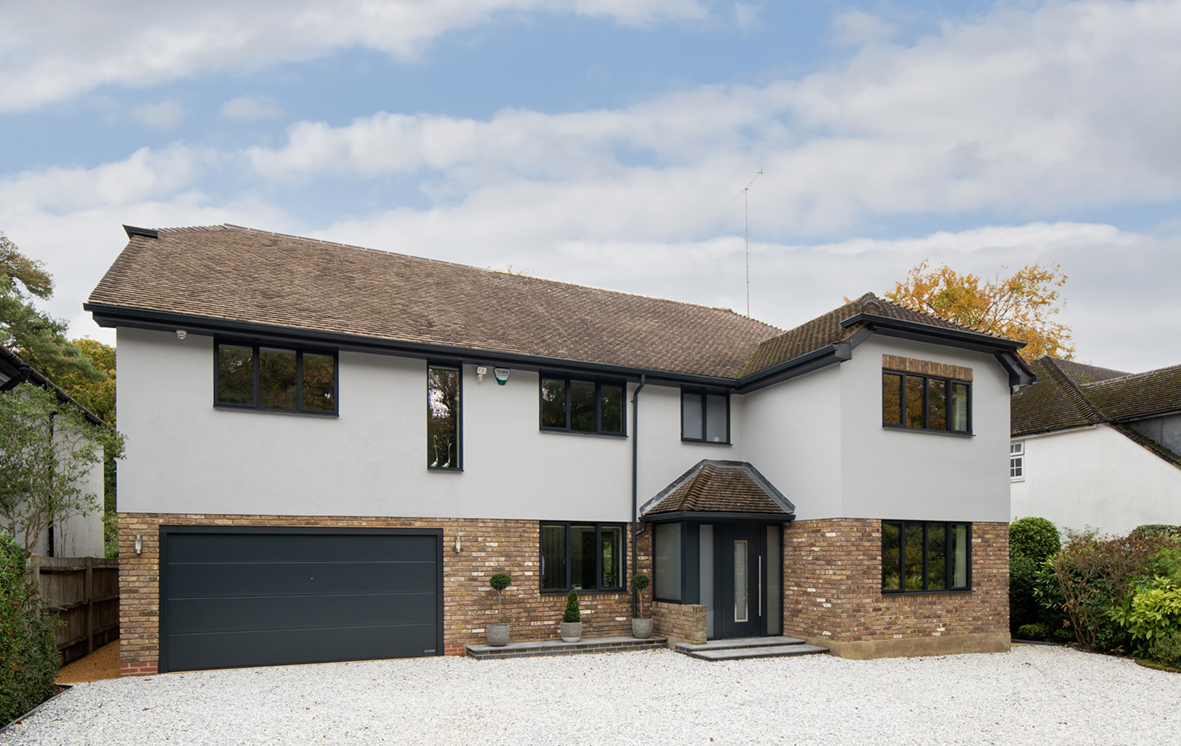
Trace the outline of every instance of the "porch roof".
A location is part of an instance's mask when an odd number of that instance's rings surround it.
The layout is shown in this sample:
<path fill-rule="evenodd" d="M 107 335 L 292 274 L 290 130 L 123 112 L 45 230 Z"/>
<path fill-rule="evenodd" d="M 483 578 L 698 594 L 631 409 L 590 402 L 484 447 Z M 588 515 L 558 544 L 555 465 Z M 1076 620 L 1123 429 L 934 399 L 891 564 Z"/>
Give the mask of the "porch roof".
<path fill-rule="evenodd" d="M 751 463 L 738 461 L 702 460 L 675 480 L 643 506 L 640 513 L 646 521 L 674 520 L 680 517 L 718 518 L 790 521 L 795 517 L 794 504 L 776 488 Z"/>

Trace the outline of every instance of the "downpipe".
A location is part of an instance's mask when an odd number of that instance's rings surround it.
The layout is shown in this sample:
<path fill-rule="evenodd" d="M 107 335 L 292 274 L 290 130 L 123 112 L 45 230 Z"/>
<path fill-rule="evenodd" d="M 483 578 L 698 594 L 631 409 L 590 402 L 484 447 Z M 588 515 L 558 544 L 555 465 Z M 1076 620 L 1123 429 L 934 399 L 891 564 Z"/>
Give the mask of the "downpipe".
<path fill-rule="evenodd" d="M 642 373 L 639 385 L 633 393 L 632 404 L 633 408 L 632 429 L 633 458 L 632 469 L 632 510 L 631 551 L 633 562 L 632 575 L 634 576 L 638 567 L 637 542 L 637 536 L 643 532 L 644 528 L 639 526 L 638 505 L 638 396 L 646 384 L 646 376 Z M 637 609 L 637 591 L 632 588 L 632 617 L 635 618 Z"/>

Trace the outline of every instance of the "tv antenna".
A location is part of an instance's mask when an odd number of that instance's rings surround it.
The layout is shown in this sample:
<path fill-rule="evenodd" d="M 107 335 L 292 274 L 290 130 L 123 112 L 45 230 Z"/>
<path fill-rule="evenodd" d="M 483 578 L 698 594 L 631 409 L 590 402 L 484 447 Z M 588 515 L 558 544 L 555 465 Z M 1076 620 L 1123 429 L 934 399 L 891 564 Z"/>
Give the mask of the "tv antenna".
<path fill-rule="evenodd" d="M 738 196 L 743 196 L 744 200 L 744 222 L 745 244 L 746 276 L 746 314 L 749 319 L 750 315 L 750 297 L 749 274 L 749 228 L 748 205 L 748 193 L 750 188 L 753 184 L 763 173 L 761 166 L 759 170 L 755 175 L 753 179 L 748 183 L 732 201 L 732 203 L 736 200 Z"/>

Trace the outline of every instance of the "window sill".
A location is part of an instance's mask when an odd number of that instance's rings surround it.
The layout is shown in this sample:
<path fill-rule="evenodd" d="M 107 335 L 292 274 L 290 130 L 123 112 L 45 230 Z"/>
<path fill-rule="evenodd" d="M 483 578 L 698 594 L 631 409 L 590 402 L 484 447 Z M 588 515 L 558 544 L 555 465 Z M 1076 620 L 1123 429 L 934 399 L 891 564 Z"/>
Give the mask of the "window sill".
<path fill-rule="evenodd" d="M 887 424 L 883 424 L 882 428 L 889 431 L 920 433 L 943 436 L 949 436 L 959 438 L 970 438 L 974 437 L 974 432 L 963 432 L 915 428 L 911 428 L 903 426 Z"/>
<path fill-rule="evenodd" d="M 257 407 L 245 406 L 239 406 L 215 403 L 212 407 L 216 410 L 225 411 L 246 412 L 277 415 L 306 417 L 319 418 L 339 418 L 339 413 L 322 411 L 302 410 L 266 409 Z"/>
<path fill-rule="evenodd" d="M 578 595 L 592 595 L 619 594 L 629 592 L 624 588 L 618 588 L 616 589 L 574 589 Z M 570 594 L 570 588 L 563 590 L 540 590 L 542 596 L 564 596 Z"/>
<path fill-rule="evenodd" d="M 585 431 L 576 431 L 561 429 L 556 429 L 540 427 L 539 432 L 548 434 L 567 435 L 614 438 L 617 439 L 626 439 L 628 436 L 622 433 L 605 433 Z"/>
<path fill-rule="evenodd" d="M 1011 477 L 1011 480 L 1010 478 L 1011 483 L 1024 482 L 1026 478 L 1022 477 Z"/>
<path fill-rule="evenodd" d="M 433 473 L 463 473 L 463 467 L 456 468 L 448 467 L 434 467 L 428 466 L 426 471 Z"/>
<path fill-rule="evenodd" d="M 698 445 L 721 446 L 733 446 L 732 442 L 725 442 L 693 439 L 689 439 L 682 437 L 681 440 L 682 443 Z"/>
<path fill-rule="evenodd" d="M 973 589 L 935 590 L 888 591 L 882 589 L 881 594 L 884 597 L 895 597 L 925 595 L 960 595 L 974 593 Z"/>

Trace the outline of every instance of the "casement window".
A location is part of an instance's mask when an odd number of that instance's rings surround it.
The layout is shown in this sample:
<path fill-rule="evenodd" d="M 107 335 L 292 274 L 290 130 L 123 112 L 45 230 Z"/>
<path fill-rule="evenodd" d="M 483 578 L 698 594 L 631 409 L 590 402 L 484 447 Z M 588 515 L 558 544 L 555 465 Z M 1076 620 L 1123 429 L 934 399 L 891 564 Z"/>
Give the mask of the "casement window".
<path fill-rule="evenodd" d="M 682 391 L 681 407 L 682 441 L 730 444 L 729 396 Z"/>
<path fill-rule="evenodd" d="M 625 389 L 624 383 L 598 382 L 546 376 L 540 378 L 540 429 L 547 431 L 590 433 L 621 436 L 626 435 L 624 395 Z"/>
<path fill-rule="evenodd" d="M 623 590 L 625 582 L 625 526 L 621 524 L 548 522 L 540 524 L 541 588 L 542 593 L 568 592 L 573 589 L 590 591 Z"/>
<path fill-rule="evenodd" d="M 1023 467 L 1024 457 L 1024 441 L 1010 444 L 1010 475 L 1011 481 L 1023 481 L 1024 477 L 1024 471 Z"/>
<path fill-rule="evenodd" d="M 887 427 L 939 431 L 967 434 L 971 432 L 971 408 L 970 404 L 971 386 L 969 382 L 901 372 L 883 371 L 882 381 L 883 391 L 883 426 Z"/>
<path fill-rule="evenodd" d="M 461 413 L 462 378 L 461 369 L 454 367 L 427 365 L 427 458 L 428 470 L 462 470 L 462 420 Z"/>
<path fill-rule="evenodd" d="M 970 549 L 971 525 L 966 523 L 899 521 L 882 521 L 882 593 L 895 593 L 970 590 Z"/>
<path fill-rule="evenodd" d="M 215 347 L 215 407 L 283 411 L 330 415 L 337 415 L 337 356 L 331 352 L 223 342 L 216 342 Z"/>

